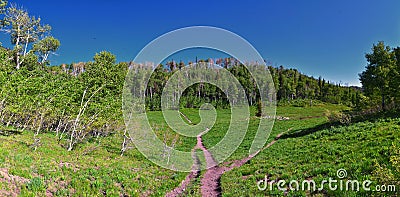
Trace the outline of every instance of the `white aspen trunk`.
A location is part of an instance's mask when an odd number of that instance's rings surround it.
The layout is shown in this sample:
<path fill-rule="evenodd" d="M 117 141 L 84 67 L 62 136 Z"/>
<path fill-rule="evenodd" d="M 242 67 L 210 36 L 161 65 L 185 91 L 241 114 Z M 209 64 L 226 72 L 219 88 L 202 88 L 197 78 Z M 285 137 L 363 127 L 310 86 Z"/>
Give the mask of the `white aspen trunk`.
<path fill-rule="evenodd" d="M 73 148 L 73 144 L 74 146 L 77 136 L 77 129 L 79 125 L 80 118 L 84 113 L 90 101 L 93 97 L 99 91 L 104 87 L 102 86 L 96 90 L 88 99 L 84 104 L 84 100 L 87 90 L 86 88 L 82 96 L 81 102 L 81 106 L 79 110 L 79 112 L 74 122 L 71 133 L 70 140 L 68 148 L 68 151 L 71 151 Z M 97 117 L 97 114 L 96 115 Z"/>
<path fill-rule="evenodd" d="M 128 149 L 128 145 L 130 141 L 131 143 L 132 139 L 128 132 L 127 126 L 125 126 L 123 137 L 123 141 L 121 149 L 121 156 L 123 156 L 124 152 Z M 129 115 L 129 120 L 131 120 L 132 116 L 132 111 Z M 128 136 L 129 134 L 129 138 Z"/>
<path fill-rule="evenodd" d="M 18 27 L 16 41 L 15 47 L 18 49 L 19 48 L 20 36 L 20 30 L 21 32 L 20 27 L 19 25 Z M 21 65 L 20 60 L 19 51 L 17 51 L 16 58 L 16 62 L 17 66 L 16 64 L 16 69 L 20 69 L 20 63 Z"/>
<path fill-rule="evenodd" d="M 49 53 L 46 53 L 43 58 L 41 62 L 43 65 L 44 61 L 45 63 L 48 58 L 49 54 Z"/>
<path fill-rule="evenodd" d="M 27 50 L 29 42 L 30 35 L 28 34 L 30 33 L 28 30 L 27 35 L 27 36 L 25 44 L 23 56 L 25 57 L 27 53 Z"/>
<path fill-rule="evenodd" d="M 59 132 L 61 124 L 61 119 L 60 119 L 57 126 L 55 130 L 56 130 L 56 138 L 59 134 Z"/>
<path fill-rule="evenodd" d="M 40 119 L 39 124 L 36 131 L 34 135 L 34 142 L 33 146 L 35 151 L 36 151 L 38 146 L 39 146 L 40 140 L 41 139 L 36 136 L 38 136 L 40 131 L 42 127 L 44 115 L 44 113 L 40 113 Z"/>
<path fill-rule="evenodd" d="M 73 147 L 73 145 L 76 129 L 78 125 L 78 123 L 80 119 L 81 113 L 82 115 L 83 107 L 84 107 L 83 103 L 87 90 L 86 88 L 85 91 L 84 91 L 82 96 L 80 108 L 77 116 L 74 122 L 71 133 L 70 138 L 69 146 L 68 147 L 68 151 L 71 151 Z"/>

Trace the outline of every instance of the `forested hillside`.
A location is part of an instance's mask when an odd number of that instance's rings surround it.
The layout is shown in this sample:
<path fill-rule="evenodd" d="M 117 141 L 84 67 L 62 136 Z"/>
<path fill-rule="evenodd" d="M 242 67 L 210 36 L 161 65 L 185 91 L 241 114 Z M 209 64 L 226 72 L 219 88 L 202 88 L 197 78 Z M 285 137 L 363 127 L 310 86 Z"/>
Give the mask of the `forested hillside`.
<path fill-rule="evenodd" d="M 154 66 L 131 63 L 116 63 L 115 56 L 108 52 L 101 52 L 95 55 L 92 62 L 55 66 L 47 66 L 33 60 L 27 65 L 23 64 L 18 70 L 15 60 L 12 55 L 12 51 L 2 48 L 1 53 L 2 60 L 1 75 L 1 119 L 4 125 L 35 131 L 47 130 L 65 134 L 70 137 L 69 150 L 77 142 L 94 135 L 103 135 L 123 129 L 123 125 L 121 109 L 121 94 L 124 80 L 128 70 L 140 66 Z M 320 78 L 316 79 L 307 76 L 294 69 L 275 68 L 270 66 L 268 68 L 272 74 L 280 103 L 282 105 L 290 104 L 299 99 L 306 99 L 295 103 L 300 106 L 312 105 L 315 100 L 351 106 L 357 106 L 361 92 L 358 88 L 350 87 L 343 87 L 339 84 L 334 85 Z M 190 64 L 206 64 L 210 62 L 201 60 L 196 63 L 170 62 L 165 65 L 157 65 L 146 90 L 147 100 L 147 110 L 160 110 L 161 91 L 171 75 L 181 67 Z M 198 108 L 205 102 L 210 102 L 218 108 L 228 108 L 229 104 L 221 90 L 210 84 L 195 84 L 184 91 L 181 101 L 181 107 L 192 108 Z M 247 70 L 242 64 L 220 64 L 237 77 L 245 89 L 250 105 L 256 105 L 257 94 L 254 83 Z M 236 61 L 230 59 L 224 62 Z"/>
<path fill-rule="evenodd" d="M 124 128 L 121 109 L 121 93 L 127 71 L 139 67 L 146 66 L 153 68 L 155 64 L 117 63 L 114 55 L 108 52 L 100 52 L 94 56 L 93 61 L 57 66 L 48 66 L 39 62 L 34 55 L 29 61 L 25 61 L 18 69 L 13 50 L 2 48 L 0 52 L 2 65 L 0 69 L 1 75 L 1 120 L 4 126 L 12 126 L 26 130 L 38 131 L 45 130 L 64 134 L 60 136 L 69 138 L 67 147 L 70 151 L 75 143 L 96 135 L 106 135 L 111 132 L 115 132 Z M 311 106 L 315 103 L 324 102 L 335 104 L 343 104 L 358 109 L 379 106 L 380 100 L 384 98 L 386 105 L 393 106 L 397 99 L 396 83 L 387 83 L 387 89 L 374 88 L 379 86 L 372 86 L 377 80 L 365 80 L 365 79 L 375 63 L 367 66 L 368 70 L 361 74 L 361 78 L 369 97 L 365 97 L 361 89 L 356 87 L 348 87 L 326 81 L 321 77 L 317 79 L 303 74 L 295 69 L 285 69 L 282 65 L 278 68 L 267 66 L 274 81 L 278 101 L 278 105 Z M 156 67 L 146 90 L 146 104 L 148 111 L 160 110 L 161 91 L 171 75 L 183 66 L 195 64 L 210 64 L 211 60 L 200 60 L 196 62 L 181 63 L 171 62 Z M 199 83 L 192 86 L 184 91 L 179 105 L 184 108 L 198 108 L 205 102 L 211 103 L 218 108 L 228 108 L 229 104 L 222 90 L 212 85 Z M 256 106 L 257 94 L 253 81 L 244 65 L 231 58 L 227 58 L 218 65 L 229 70 L 245 88 L 248 99 L 250 105 Z M 394 58 L 390 68 L 396 68 L 397 62 Z M 395 58 L 396 49 L 390 57 Z M 386 66 L 379 63 L 380 68 Z M 392 71 L 390 76 L 398 72 Z M 390 87 L 392 91 L 388 91 Z"/>

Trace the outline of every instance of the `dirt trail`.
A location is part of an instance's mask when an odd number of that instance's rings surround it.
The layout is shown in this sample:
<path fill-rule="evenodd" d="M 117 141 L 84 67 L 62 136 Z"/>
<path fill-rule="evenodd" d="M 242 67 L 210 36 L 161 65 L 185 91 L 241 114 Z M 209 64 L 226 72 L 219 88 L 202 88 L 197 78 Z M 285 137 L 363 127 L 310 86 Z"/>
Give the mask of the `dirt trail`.
<path fill-rule="evenodd" d="M 202 143 L 201 136 L 205 133 L 209 131 L 208 127 L 207 129 L 197 136 L 197 142 L 196 146 L 192 149 L 191 153 L 193 161 L 193 164 L 191 172 L 187 175 L 184 181 L 177 187 L 165 195 L 166 197 L 170 197 L 179 196 L 183 195 L 186 189 L 195 179 L 199 177 L 200 173 L 200 163 L 199 159 L 196 154 L 196 150 L 199 149 L 208 152 L 208 156 L 206 157 L 207 165 L 213 160 L 211 154 L 205 148 Z M 185 116 L 190 123 L 191 121 Z"/>
<path fill-rule="evenodd" d="M 172 197 L 179 196 L 183 195 L 186 189 L 200 174 L 200 163 L 198 158 L 195 152 L 195 149 L 193 149 L 192 152 L 192 156 L 194 163 L 191 171 L 186 177 L 184 181 L 177 187 L 165 195 L 167 197 Z"/>
<path fill-rule="evenodd" d="M 234 169 L 240 167 L 246 163 L 250 160 L 256 155 L 260 152 L 268 148 L 277 142 L 279 139 L 285 132 L 283 132 L 276 136 L 275 139 L 268 144 L 263 148 L 255 153 L 246 157 L 242 159 L 223 163 L 220 167 L 214 159 L 211 153 L 204 146 L 202 142 L 202 135 L 208 132 L 210 130 L 207 128 L 206 130 L 197 136 L 197 142 L 196 146 L 192 150 L 192 156 L 194 160 L 192 171 L 188 174 L 186 178 L 181 184 L 181 185 L 165 195 L 169 197 L 172 196 L 178 196 L 182 195 L 185 190 L 190 183 L 194 180 L 199 177 L 200 173 L 200 167 L 199 161 L 194 151 L 198 149 L 202 150 L 205 158 L 207 169 L 201 179 L 201 185 L 200 187 L 201 191 L 201 195 L 206 197 L 213 196 L 221 196 L 221 192 L 220 181 L 221 177 L 224 173 Z M 291 129 L 287 130 L 290 131 Z"/>
<path fill-rule="evenodd" d="M 220 178 L 224 172 L 224 169 L 218 167 L 218 164 L 214 159 L 212 155 L 203 145 L 201 136 L 206 132 L 209 130 L 207 129 L 206 131 L 197 136 L 197 147 L 201 149 L 203 151 L 206 162 L 207 169 L 201 180 L 201 188 L 200 186 L 202 196 L 219 196 L 221 195 L 220 182 Z"/>
<path fill-rule="evenodd" d="M 234 169 L 240 167 L 246 163 L 250 160 L 261 151 L 262 151 L 268 148 L 277 142 L 280 137 L 281 137 L 283 133 L 279 134 L 277 137 L 263 148 L 257 152 L 242 159 L 223 163 L 223 165 L 219 166 L 215 166 L 211 168 L 207 169 L 201 181 L 201 192 L 202 196 L 221 196 L 220 179 L 221 177 L 224 173 Z"/>

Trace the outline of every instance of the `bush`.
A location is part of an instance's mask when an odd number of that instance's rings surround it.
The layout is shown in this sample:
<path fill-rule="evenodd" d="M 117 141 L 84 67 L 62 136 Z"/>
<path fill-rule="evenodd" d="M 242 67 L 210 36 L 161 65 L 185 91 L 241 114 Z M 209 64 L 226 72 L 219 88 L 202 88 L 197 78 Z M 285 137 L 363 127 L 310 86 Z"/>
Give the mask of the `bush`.
<path fill-rule="evenodd" d="M 332 112 L 328 111 L 326 115 L 328 118 L 330 122 L 337 122 L 343 124 L 349 125 L 351 122 L 351 115 L 341 112 Z"/>

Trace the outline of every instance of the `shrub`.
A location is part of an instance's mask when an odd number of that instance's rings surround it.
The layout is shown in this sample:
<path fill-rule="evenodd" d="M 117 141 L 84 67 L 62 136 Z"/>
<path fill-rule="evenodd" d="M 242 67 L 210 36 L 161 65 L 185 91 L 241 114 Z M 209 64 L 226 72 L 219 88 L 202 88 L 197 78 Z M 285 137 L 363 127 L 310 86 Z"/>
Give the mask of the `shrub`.
<path fill-rule="evenodd" d="M 337 122 L 341 124 L 349 125 L 351 122 L 351 115 L 341 112 L 332 112 L 328 111 L 327 116 L 330 122 Z"/>

